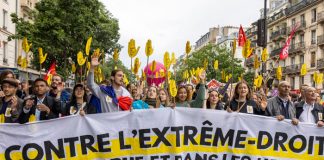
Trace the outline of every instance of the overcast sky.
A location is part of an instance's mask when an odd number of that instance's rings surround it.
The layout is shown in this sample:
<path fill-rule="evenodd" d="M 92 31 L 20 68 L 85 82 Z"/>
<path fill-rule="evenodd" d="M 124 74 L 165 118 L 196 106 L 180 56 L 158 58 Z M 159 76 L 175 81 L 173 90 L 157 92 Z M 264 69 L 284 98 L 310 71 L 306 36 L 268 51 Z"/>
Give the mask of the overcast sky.
<path fill-rule="evenodd" d="M 246 28 L 260 17 L 260 11 L 264 6 L 264 0 L 101 0 L 105 5 L 107 9 L 111 12 L 113 16 L 119 20 L 120 34 L 121 36 L 119 42 L 124 48 L 122 50 L 120 54 L 120 58 L 126 66 L 130 68 L 130 59 L 128 56 L 127 49 L 128 41 L 132 38 L 136 40 L 136 45 L 142 47 L 137 55 L 142 63 L 141 67 L 142 69 L 146 65 L 145 46 L 147 40 L 151 38 L 154 51 L 153 55 L 150 58 L 150 60 L 157 60 L 163 64 L 163 56 L 165 51 L 175 52 L 177 57 L 184 53 L 185 44 L 188 39 L 193 44 L 203 35 L 208 32 L 209 28 L 220 25 L 220 26 L 224 26 L 228 25 L 237 26 L 241 24 Z"/>

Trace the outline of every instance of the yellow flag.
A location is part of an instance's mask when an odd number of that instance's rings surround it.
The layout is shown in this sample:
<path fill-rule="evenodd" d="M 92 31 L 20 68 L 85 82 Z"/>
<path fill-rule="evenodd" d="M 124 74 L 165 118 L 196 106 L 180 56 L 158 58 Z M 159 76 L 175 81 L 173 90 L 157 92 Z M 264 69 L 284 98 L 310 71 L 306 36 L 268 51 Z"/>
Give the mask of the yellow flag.
<path fill-rule="evenodd" d="M 150 68 L 153 73 L 156 69 L 156 61 L 154 59 L 153 61 Z"/>
<path fill-rule="evenodd" d="M 172 52 L 171 61 L 172 66 L 173 65 L 177 63 L 176 62 L 175 54 L 176 53 Z"/>
<path fill-rule="evenodd" d="M 260 63 L 257 55 L 255 55 L 254 60 L 254 69 L 258 69 L 260 67 Z"/>
<path fill-rule="evenodd" d="M 73 62 L 71 70 L 74 74 L 76 71 L 76 67 L 74 63 Z"/>
<path fill-rule="evenodd" d="M 91 43 L 92 43 L 92 37 L 89 37 L 86 44 L 86 49 L 85 49 L 87 57 L 89 55 Z"/>
<path fill-rule="evenodd" d="M 154 50 L 153 51 L 152 45 L 152 41 L 149 39 L 146 44 L 145 49 L 146 56 L 148 57 L 152 55 Z"/>
<path fill-rule="evenodd" d="M 267 48 L 264 48 L 263 52 L 262 53 L 261 58 L 262 62 L 266 62 L 268 58 L 269 54 L 268 56 Z"/>
<path fill-rule="evenodd" d="M 259 75 L 257 79 L 257 82 L 256 87 L 259 88 L 261 87 L 263 79 L 262 75 Z"/>
<path fill-rule="evenodd" d="M 176 97 L 177 93 L 177 89 L 175 80 L 170 80 L 169 83 L 169 89 L 171 97 Z"/>
<path fill-rule="evenodd" d="M 4 123 L 5 121 L 5 119 L 4 114 L 0 114 L 0 123 Z"/>
<path fill-rule="evenodd" d="M 242 50 L 242 54 L 244 58 L 247 58 L 252 54 L 253 50 L 254 49 L 250 48 L 251 41 L 248 39 L 244 45 Z"/>
<path fill-rule="evenodd" d="M 305 76 L 307 73 L 307 69 L 306 64 L 303 64 L 301 67 L 300 74 L 301 76 Z"/>
<path fill-rule="evenodd" d="M 185 50 L 187 55 L 190 53 L 191 49 L 190 41 L 187 41 L 186 44 L 186 49 Z"/>
<path fill-rule="evenodd" d="M 47 56 L 47 52 L 44 56 L 43 53 L 43 49 L 42 48 L 38 48 L 39 56 L 39 60 L 40 64 L 43 64 L 45 61 Z"/>
<path fill-rule="evenodd" d="M 236 39 L 235 37 L 233 41 L 232 51 L 233 57 L 235 55 L 236 49 Z"/>
<path fill-rule="evenodd" d="M 317 80 L 317 84 L 319 84 L 323 83 L 323 73 L 319 73 L 321 74 L 318 74 Z"/>
<path fill-rule="evenodd" d="M 141 64 L 138 57 L 135 59 L 135 61 L 133 71 L 134 74 L 136 75 L 138 72 Z"/>
<path fill-rule="evenodd" d="M 221 79 L 224 80 L 226 79 L 226 75 L 224 70 L 222 70 L 221 73 Z"/>
<path fill-rule="evenodd" d="M 85 61 L 86 63 L 86 58 L 83 57 L 83 54 L 80 50 L 77 55 L 77 61 L 80 66 L 84 65 Z"/>
<path fill-rule="evenodd" d="M 204 68 L 203 66 L 204 70 L 206 70 L 208 69 L 208 60 L 206 58 L 204 61 Z"/>
<path fill-rule="evenodd" d="M 214 69 L 217 70 L 218 70 L 219 64 L 218 65 L 218 60 L 215 60 L 214 63 Z"/>
<path fill-rule="evenodd" d="M 124 74 L 123 80 L 126 87 L 129 83 L 129 82 L 126 75 Z"/>
<path fill-rule="evenodd" d="M 282 70 L 281 66 L 279 66 L 276 71 L 276 76 L 278 80 L 281 80 L 282 78 Z"/>
<path fill-rule="evenodd" d="M 118 49 L 116 49 L 118 48 L 114 49 L 113 58 L 114 61 L 118 61 L 119 57 Z"/>
<path fill-rule="evenodd" d="M 169 52 L 165 52 L 164 57 L 164 65 L 167 70 L 169 69 L 171 64 L 171 60 L 170 57 Z"/>
<path fill-rule="evenodd" d="M 35 122 L 36 120 L 36 116 L 33 114 L 31 114 L 29 118 L 28 122 Z"/>
<path fill-rule="evenodd" d="M 136 49 L 136 43 L 134 39 L 131 39 L 128 44 L 128 54 L 130 58 L 134 58 L 137 54 L 140 48 L 141 47 L 137 47 Z"/>

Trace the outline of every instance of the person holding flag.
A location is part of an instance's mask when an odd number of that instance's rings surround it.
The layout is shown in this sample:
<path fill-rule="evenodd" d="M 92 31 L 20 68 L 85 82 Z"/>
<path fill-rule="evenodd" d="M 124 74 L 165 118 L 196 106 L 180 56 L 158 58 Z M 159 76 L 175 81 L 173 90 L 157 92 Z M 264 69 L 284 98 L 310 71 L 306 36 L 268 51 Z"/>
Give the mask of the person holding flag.
<path fill-rule="evenodd" d="M 89 73 L 87 79 L 87 85 L 91 91 L 95 96 L 99 98 L 101 105 L 97 110 L 99 113 L 104 112 L 115 112 L 123 110 L 130 110 L 132 102 L 132 99 L 130 94 L 127 90 L 127 89 L 122 86 L 123 84 L 123 80 L 124 74 L 122 70 L 117 69 L 112 71 L 111 74 L 110 78 L 111 82 L 111 85 L 105 86 L 100 86 L 94 82 L 94 70 L 99 64 L 99 60 L 100 55 L 96 54 L 96 53 L 92 55 L 91 60 L 91 65 Z"/>

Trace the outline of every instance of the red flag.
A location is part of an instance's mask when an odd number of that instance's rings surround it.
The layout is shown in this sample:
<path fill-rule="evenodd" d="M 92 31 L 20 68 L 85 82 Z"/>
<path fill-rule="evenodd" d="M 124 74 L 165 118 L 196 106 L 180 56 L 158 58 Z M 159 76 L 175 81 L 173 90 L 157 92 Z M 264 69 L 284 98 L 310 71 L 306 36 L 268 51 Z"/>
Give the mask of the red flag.
<path fill-rule="evenodd" d="M 295 26 L 293 26 L 292 30 L 289 37 L 288 38 L 285 44 L 285 45 L 280 53 L 279 58 L 280 56 L 280 60 L 283 60 L 287 58 L 289 53 L 289 48 L 291 40 L 295 32 L 298 27 L 297 23 Z"/>
<path fill-rule="evenodd" d="M 47 73 L 44 77 L 44 81 L 45 80 L 49 83 L 47 84 L 51 84 L 51 80 L 53 75 L 56 74 L 56 65 L 55 61 L 53 62 L 52 63 Z"/>
<path fill-rule="evenodd" d="M 246 36 L 243 29 L 241 25 L 240 26 L 239 30 L 238 45 L 240 46 L 244 46 L 244 45 L 246 41 Z"/>

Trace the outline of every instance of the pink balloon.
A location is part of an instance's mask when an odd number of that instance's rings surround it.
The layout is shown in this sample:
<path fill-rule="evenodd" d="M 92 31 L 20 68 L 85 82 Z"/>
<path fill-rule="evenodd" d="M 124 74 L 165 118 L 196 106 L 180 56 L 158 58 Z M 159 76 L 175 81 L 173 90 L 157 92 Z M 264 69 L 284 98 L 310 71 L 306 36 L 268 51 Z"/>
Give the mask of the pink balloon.
<path fill-rule="evenodd" d="M 166 77 L 167 75 L 166 69 L 162 63 L 156 61 L 156 67 L 155 71 L 151 71 L 152 62 L 147 65 L 144 69 L 145 75 L 146 73 L 147 81 L 148 85 L 150 86 L 154 84 L 157 86 L 165 81 L 165 77 L 160 77 L 160 75 L 161 74 L 159 74 L 161 69 L 164 71 Z M 157 78 L 156 76 L 156 72 L 157 74 L 158 72 L 159 76 Z"/>

